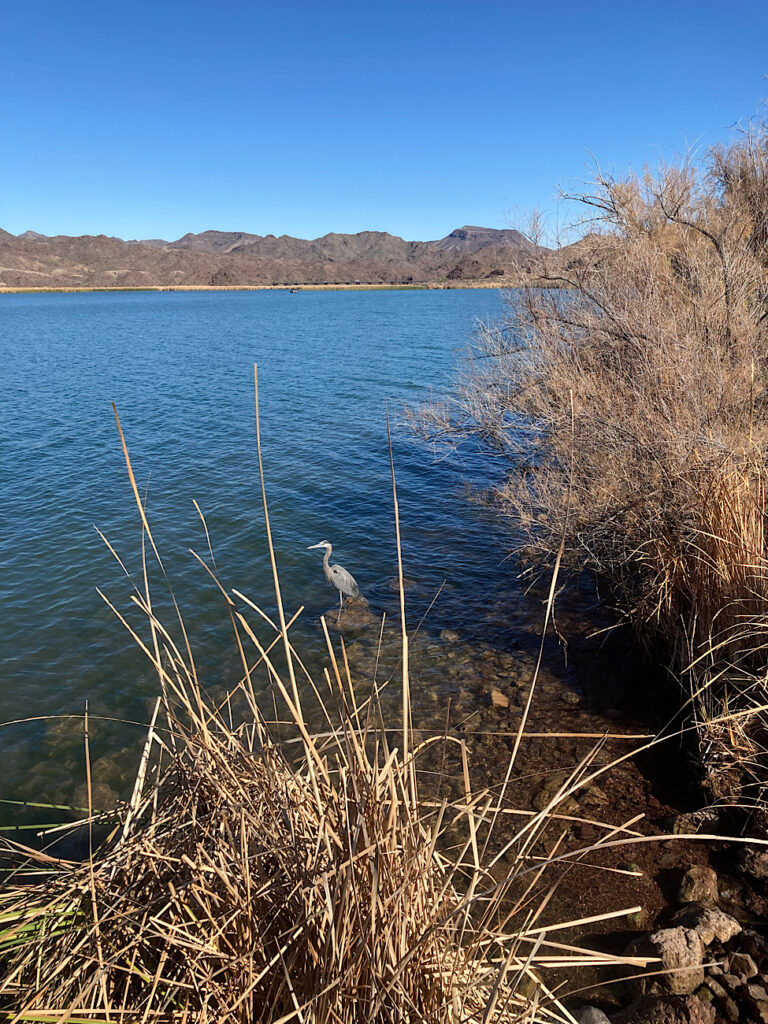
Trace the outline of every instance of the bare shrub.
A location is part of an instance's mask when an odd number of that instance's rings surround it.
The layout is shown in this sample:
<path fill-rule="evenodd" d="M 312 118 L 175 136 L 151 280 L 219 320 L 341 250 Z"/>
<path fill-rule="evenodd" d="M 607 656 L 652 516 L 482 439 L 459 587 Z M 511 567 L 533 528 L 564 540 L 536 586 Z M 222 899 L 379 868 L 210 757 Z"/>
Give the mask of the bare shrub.
<path fill-rule="evenodd" d="M 732 144 L 712 151 L 704 165 L 689 161 L 620 180 L 598 171 L 592 191 L 577 197 L 586 211 L 589 231 L 578 243 L 553 251 L 540 247 L 533 271 L 538 285 L 511 293 L 503 323 L 483 329 L 453 404 L 429 411 L 425 423 L 430 434 L 471 435 L 512 463 L 492 498 L 522 533 L 525 555 L 538 570 L 548 567 L 561 555 L 565 566 L 590 569 L 604 582 L 645 643 L 664 653 L 677 673 L 689 673 L 701 718 L 720 719 L 726 682 L 731 685 L 728 708 L 741 711 L 737 691 L 764 689 L 768 619 L 768 552 L 766 548 L 766 461 L 768 457 L 768 131 L 751 126 Z"/>

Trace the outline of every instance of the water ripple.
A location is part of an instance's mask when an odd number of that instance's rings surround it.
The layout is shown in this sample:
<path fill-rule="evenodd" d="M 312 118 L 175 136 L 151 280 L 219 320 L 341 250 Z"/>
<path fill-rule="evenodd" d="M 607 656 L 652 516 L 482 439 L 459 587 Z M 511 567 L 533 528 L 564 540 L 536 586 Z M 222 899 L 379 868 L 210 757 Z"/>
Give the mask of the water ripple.
<path fill-rule="evenodd" d="M 121 609 L 128 607 L 129 587 L 93 529 L 96 523 L 115 544 L 133 573 L 140 569 L 140 533 L 109 403 L 119 407 L 140 486 L 146 488 L 150 515 L 209 678 L 226 675 L 229 655 L 226 612 L 187 548 L 203 551 L 206 543 L 192 502 L 196 498 L 207 515 L 221 576 L 269 608 L 273 606 L 254 449 L 252 363 L 259 362 L 265 469 L 286 605 L 308 607 L 298 635 L 316 647 L 316 617 L 334 601 L 322 578 L 319 556 L 305 547 L 325 537 L 382 611 L 397 613 L 390 582 L 396 571 L 385 413 L 446 387 L 477 320 L 499 316 L 502 298 L 494 291 L 417 292 L 166 293 L 0 296 L 0 352 L 4 369 L 0 400 L 0 549 L 4 683 L 0 691 L 0 722 L 33 715 L 81 713 L 87 699 L 93 712 L 141 719 L 156 688 L 150 672 L 94 590 L 103 586 Z M 445 586 L 430 619 L 431 628 L 477 628 L 490 595 L 511 586 L 502 537 L 489 516 L 463 499 L 460 477 L 483 483 L 481 469 L 470 457 L 433 464 L 429 453 L 396 429 L 395 445 L 411 615 L 418 618 L 441 584 Z M 39 737 L 33 729 L 16 735 L 5 729 L 6 790 L 26 791 L 41 774 Z M 53 748 L 62 778 L 79 769 L 79 739 L 66 746 L 60 736 Z"/>

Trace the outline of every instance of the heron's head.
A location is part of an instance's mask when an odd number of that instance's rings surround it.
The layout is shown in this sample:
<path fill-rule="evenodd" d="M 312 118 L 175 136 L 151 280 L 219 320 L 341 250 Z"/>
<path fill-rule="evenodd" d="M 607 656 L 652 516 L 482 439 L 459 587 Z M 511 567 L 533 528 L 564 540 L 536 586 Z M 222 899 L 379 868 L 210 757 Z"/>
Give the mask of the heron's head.
<path fill-rule="evenodd" d="M 324 540 L 308 547 L 307 550 L 324 548 L 331 549 L 331 544 L 326 540 Z"/>

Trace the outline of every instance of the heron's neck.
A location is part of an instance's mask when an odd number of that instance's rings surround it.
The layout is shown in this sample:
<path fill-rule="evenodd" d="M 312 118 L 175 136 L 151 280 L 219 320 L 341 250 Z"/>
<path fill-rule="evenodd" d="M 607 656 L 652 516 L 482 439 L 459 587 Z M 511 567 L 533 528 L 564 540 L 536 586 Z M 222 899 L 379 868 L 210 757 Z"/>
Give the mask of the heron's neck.
<path fill-rule="evenodd" d="M 329 545 L 325 548 L 325 552 L 323 558 L 323 565 L 327 568 L 329 565 L 329 561 L 333 546 Z"/>

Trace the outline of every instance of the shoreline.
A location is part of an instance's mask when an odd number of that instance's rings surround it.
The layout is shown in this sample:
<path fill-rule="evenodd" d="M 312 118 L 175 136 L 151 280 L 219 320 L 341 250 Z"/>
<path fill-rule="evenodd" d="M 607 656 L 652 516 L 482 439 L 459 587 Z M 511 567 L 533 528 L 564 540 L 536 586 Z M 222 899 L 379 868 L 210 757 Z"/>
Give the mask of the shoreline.
<path fill-rule="evenodd" d="M 407 290 L 453 290 L 498 289 L 523 287 L 523 283 L 518 280 L 495 280 L 491 282 L 480 281 L 462 282 L 434 282 L 399 284 L 361 283 L 329 284 L 231 285 L 152 285 L 130 286 L 55 286 L 48 287 L 0 286 L 0 294 L 47 294 L 113 292 L 190 292 L 283 291 L 287 292 L 310 291 L 320 291 Z"/>

